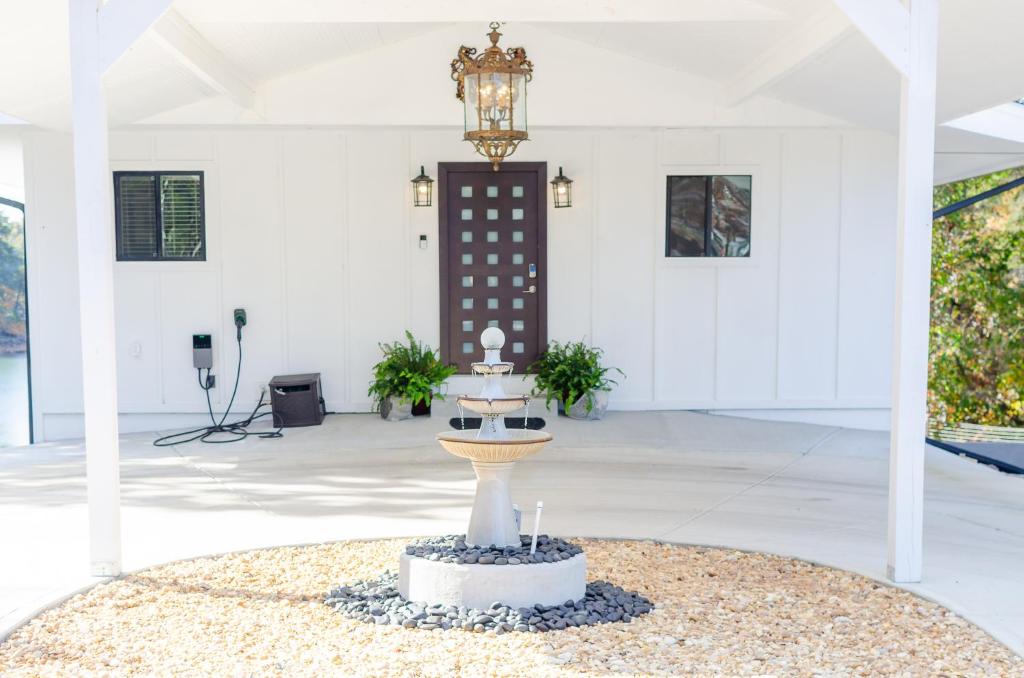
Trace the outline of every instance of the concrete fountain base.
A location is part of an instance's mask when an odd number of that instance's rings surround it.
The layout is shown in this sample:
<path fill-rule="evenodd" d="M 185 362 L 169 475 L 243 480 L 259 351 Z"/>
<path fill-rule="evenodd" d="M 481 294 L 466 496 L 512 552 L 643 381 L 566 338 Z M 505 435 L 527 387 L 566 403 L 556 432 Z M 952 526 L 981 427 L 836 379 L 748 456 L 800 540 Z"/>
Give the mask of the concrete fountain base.
<path fill-rule="evenodd" d="M 460 564 L 433 561 L 420 557 L 401 554 L 399 574 L 399 591 L 404 599 L 448 606 L 486 609 L 496 601 L 513 608 L 532 607 L 537 604 L 553 606 L 583 598 L 586 591 L 586 559 L 584 553 L 559 562 L 498 566 L 494 565 Z"/>

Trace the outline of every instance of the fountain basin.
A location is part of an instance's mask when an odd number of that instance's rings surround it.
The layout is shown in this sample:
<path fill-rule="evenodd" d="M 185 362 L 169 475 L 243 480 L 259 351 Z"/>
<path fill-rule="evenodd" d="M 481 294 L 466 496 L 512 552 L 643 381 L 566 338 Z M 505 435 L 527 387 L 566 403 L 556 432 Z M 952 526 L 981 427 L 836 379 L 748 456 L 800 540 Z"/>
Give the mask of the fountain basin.
<path fill-rule="evenodd" d="M 437 434 L 437 439 L 445 450 L 454 455 L 482 463 L 500 463 L 513 462 L 539 452 L 552 438 L 552 434 L 541 431 L 518 429 L 504 431 L 502 439 L 491 439 L 477 438 L 477 431 L 473 430 L 448 432 Z"/>
<path fill-rule="evenodd" d="M 524 396 L 512 396 L 500 398 L 473 397 L 468 396 L 460 396 L 457 400 L 457 404 L 464 409 L 483 415 L 502 415 L 525 408 L 529 399 Z"/>
<path fill-rule="evenodd" d="M 495 600 L 512 608 L 531 607 L 537 604 L 552 606 L 583 598 L 586 592 L 586 561 L 584 553 L 556 563 L 494 566 L 488 565 L 443 563 L 403 554 L 400 561 L 399 578 L 399 593 L 407 600 L 486 610 Z"/>
<path fill-rule="evenodd" d="M 483 375 L 494 375 L 507 374 L 511 373 L 514 367 L 514 363 L 508 362 L 487 363 L 483 362 L 471 363 L 471 370 L 474 374 Z"/>

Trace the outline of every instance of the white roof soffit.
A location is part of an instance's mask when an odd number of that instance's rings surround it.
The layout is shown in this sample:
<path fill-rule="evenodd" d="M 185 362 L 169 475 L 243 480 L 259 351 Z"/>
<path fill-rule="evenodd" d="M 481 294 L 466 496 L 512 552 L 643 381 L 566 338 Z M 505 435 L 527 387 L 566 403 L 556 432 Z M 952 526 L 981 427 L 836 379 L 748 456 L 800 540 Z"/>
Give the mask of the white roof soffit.
<path fill-rule="evenodd" d="M 983 135 L 946 125 L 940 125 L 936 131 L 935 181 L 937 185 L 1024 165 L 1024 143 L 987 135 Z"/>
<path fill-rule="evenodd" d="M 1014 102 L 1001 105 L 955 119 L 944 124 L 948 127 L 1015 142 L 1024 143 L 1024 106 L 1020 103 Z"/>

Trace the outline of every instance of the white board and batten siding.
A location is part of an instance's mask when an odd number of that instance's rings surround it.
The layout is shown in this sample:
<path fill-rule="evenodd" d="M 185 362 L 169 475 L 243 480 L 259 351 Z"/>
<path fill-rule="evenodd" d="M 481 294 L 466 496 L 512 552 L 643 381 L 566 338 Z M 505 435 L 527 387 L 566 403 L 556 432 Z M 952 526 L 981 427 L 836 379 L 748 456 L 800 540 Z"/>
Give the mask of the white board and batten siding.
<path fill-rule="evenodd" d="M 895 138 L 881 133 L 823 129 L 536 130 L 513 159 L 548 162 L 552 176 L 560 164 L 574 180 L 574 207 L 548 211 L 549 337 L 562 340 L 584 338 L 606 349 L 607 361 L 628 373 L 612 396 L 613 409 L 696 409 L 778 418 L 886 427 L 888 410 L 895 230 Z M 406 327 L 436 347 L 439 338 L 437 207 L 413 208 L 409 180 L 422 164 L 436 177 L 436 162 L 473 159 L 456 129 L 147 129 L 111 132 L 111 170 L 203 170 L 206 174 L 207 262 L 116 262 L 119 398 L 124 432 L 201 423 L 206 407 L 191 364 L 191 334 L 213 332 L 218 387 L 213 392 L 215 409 L 227 401 L 236 361 L 231 309 L 245 306 L 249 315 L 237 412 L 253 407 L 260 386 L 277 374 L 320 371 L 330 410 L 367 411 L 366 389 L 379 341 L 399 338 Z M 31 132 L 24 137 L 36 429 L 45 440 L 79 436 L 82 431 L 70 138 L 56 133 Z M 753 175 L 752 256 L 747 260 L 664 259 L 665 176 L 707 173 Z M 428 235 L 428 248 L 419 249 L 419 234 Z"/>

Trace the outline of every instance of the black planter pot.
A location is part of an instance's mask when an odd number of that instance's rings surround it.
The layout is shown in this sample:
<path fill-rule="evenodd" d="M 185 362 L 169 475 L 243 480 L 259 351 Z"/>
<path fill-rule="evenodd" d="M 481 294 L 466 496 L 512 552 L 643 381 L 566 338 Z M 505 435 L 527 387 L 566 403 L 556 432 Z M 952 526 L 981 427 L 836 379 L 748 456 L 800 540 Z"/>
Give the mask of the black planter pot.
<path fill-rule="evenodd" d="M 412 416 L 429 416 L 431 413 L 431 406 L 424 401 L 412 405 Z"/>

